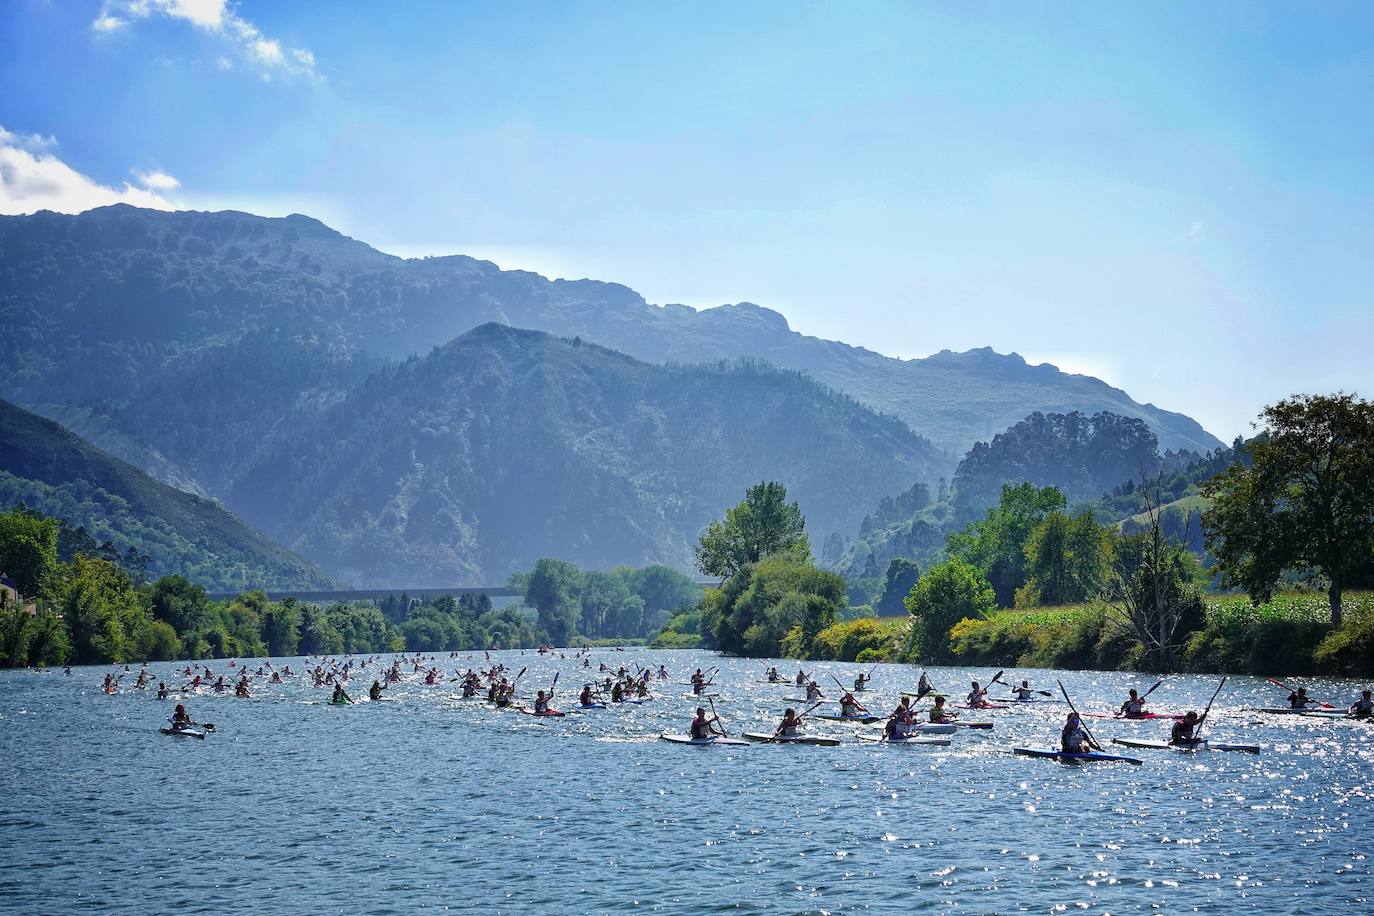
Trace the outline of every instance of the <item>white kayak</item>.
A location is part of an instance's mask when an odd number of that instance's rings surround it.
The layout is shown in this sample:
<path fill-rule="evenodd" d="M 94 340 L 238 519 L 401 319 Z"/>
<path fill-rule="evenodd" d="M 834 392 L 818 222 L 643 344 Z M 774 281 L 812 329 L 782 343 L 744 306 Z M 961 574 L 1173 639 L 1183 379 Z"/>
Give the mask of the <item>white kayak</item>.
<path fill-rule="evenodd" d="M 715 745 L 734 746 L 750 746 L 748 741 L 727 737 L 713 736 L 709 738 L 697 739 L 682 735 L 660 734 L 659 739 L 665 741 L 680 744 L 706 747 Z"/>
<path fill-rule="evenodd" d="M 799 744 L 831 747 L 840 745 L 840 740 L 836 738 L 813 735 L 774 736 L 772 733 L 746 732 L 743 737 L 749 741 L 784 744 Z"/>
<path fill-rule="evenodd" d="M 205 732 L 199 730 L 188 728 L 161 728 L 160 730 L 163 734 L 172 736 L 204 739 L 206 736 Z"/>
<path fill-rule="evenodd" d="M 1177 745 L 1167 741 L 1123 738 L 1114 738 L 1111 743 L 1130 748 L 1141 749 L 1164 750 L 1170 749 L 1185 753 L 1208 750 L 1219 751 L 1229 751 L 1258 754 L 1262 751 L 1259 745 L 1238 744 L 1215 742 L 1205 738 L 1193 744 Z"/>
<path fill-rule="evenodd" d="M 924 737 L 911 735 L 901 738 L 889 738 L 882 734 L 858 734 L 858 740 L 874 743 L 883 743 L 895 745 L 928 746 L 947 746 L 952 743 L 950 738 Z"/>
<path fill-rule="evenodd" d="M 1273 707 L 1269 708 L 1259 708 L 1252 711 L 1274 715 L 1295 715 L 1319 718 L 1348 718 L 1348 713 L 1342 710 L 1313 708 L 1301 709 L 1296 709 L 1284 707 Z"/>

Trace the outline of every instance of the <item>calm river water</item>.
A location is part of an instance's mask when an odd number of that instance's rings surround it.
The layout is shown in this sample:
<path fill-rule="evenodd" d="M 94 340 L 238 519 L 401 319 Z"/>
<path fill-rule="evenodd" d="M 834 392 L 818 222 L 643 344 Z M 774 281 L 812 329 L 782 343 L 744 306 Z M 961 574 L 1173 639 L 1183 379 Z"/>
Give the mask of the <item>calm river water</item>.
<path fill-rule="evenodd" d="M 695 705 L 684 682 L 692 668 L 718 666 L 716 705 L 731 733 L 769 728 L 795 691 L 762 683 L 763 664 L 699 652 L 593 652 L 592 663 L 666 665 L 673 676 L 656 702 L 541 720 L 456 699 L 456 684 L 424 688 L 413 675 L 389 692 L 398 702 L 336 707 L 299 679 L 243 699 L 197 693 L 187 700 L 192 717 L 218 726 L 204 742 L 158 734 L 172 706 L 147 691 L 100 692 L 103 669 L 0 673 L 0 908 L 7 912 L 411 913 L 418 909 L 502 912 L 1164 912 L 1373 913 L 1374 724 L 1265 716 L 1247 709 L 1282 703 L 1283 694 L 1259 679 L 1233 678 L 1211 712 L 1212 737 L 1262 744 L 1262 754 L 1130 751 L 1146 764 L 1065 764 L 1010 755 L 1015 744 L 1054 744 L 1065 707 L 1051 704 L 975 715 L 996 722 L 992 731 L 961 730 L 946 749 L 856 743 L 853 728 L 815 721 L 812 730 L 846 738 L 839 748 L 768 746 L 695 748 L 654 740 L 661 731 L 683 732 Z M 1080 711 L 1110 709 L 1145 676 L 1087 672 L 1063 676 Z M 510 668 L 530 667 L 521 688 L 580 686 L 585 678 L 573 660 L 501 652 Z M 1217 680 L 1174 676 L 1150 698 L 1160 712 L 1203 707 Z M 916 667 L 880 665 L 864 701 L 887 708 L 917 681 Z M 1098 737 L 1165 737 L 1166 723 L 1090 721 Z M 954 695 L 991 671 L 930 669 L 935 686 Z M 1313 681 L 1312 693 L 1350 702 L 1357 684 Z M 822 687 L 853 678 L 858 666 L 817 665 Z M 1054 674 L 1026 669 L 1006 674 L 1054 690 Z M 380 669 L 371 667 L 349 685 L 357 697 Z M 177 685 L 169 663 L 152 670 Z"/>

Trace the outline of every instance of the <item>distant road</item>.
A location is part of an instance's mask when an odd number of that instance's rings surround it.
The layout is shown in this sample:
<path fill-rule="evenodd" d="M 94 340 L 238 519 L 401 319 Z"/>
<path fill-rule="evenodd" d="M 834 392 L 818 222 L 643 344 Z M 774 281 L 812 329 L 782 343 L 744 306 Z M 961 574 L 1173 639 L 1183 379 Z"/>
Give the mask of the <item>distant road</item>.
<path fill-rule="evenodd" d="M 353 602 L 379 600 L 391 595 L 405 594 L 411 598 L 434 597 L 448 595 L 453 596 L 485 594 L 492 598 L 523 598 L 523 592 L 515 591 L 504 585 L 494 586 L 412 587 L 403 587 L 379 589 L 354 589 L 311 591 L 302 590 L 264 591 L 269 599 L 277 601 L 290 596 L 302 602 L 315 603 Z M 233 598 L 250 589 L 241 589 L 236 591 L 210 593 L 209 597 L 216 600 Z M 695 583 L 703 588 L 720 586 L 718 581 L 699 581 Z"/>

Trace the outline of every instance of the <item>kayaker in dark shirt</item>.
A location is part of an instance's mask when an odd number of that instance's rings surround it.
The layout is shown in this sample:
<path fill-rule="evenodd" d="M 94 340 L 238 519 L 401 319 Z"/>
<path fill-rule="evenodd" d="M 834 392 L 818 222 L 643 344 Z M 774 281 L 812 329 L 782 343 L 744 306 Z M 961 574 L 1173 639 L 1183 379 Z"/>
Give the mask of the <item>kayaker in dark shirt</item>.
<path fill-rule="evenodd" d="M 375 680 L 369 689 L 369 699 L 372 701 L 381 701 L 383 688 L 378 680 Z"/>
<path fill-rule="evenodd" d="M 1362 693 L 1362 697 L 1350 706 L 1349 711 L 1352 716 L 1359 718 L 1369 718 L 1374 715 L 1374 699 L 1371 699 L 1371 690 L 1366 689 Z"/>
<path fill-rule="evenodd" d="M 592 706 L 595 702 L 593 692 L 590 684 L 585 684 L 579 696 L 579 703 L 583 706 Z"/>
<path fill-rule="evenodd" d="M 945 706 L 945 697 L 942 695 L 937 695 L 934 699 L 934 703 L 928 715 L 929 721 L 936 724 L 952 721 L 955 715 L 947 710 Z"/>
<path fill-rule="evenodd" d="M 1138 691 L 1133 688 L 1129 690 L 1128 699 L 1121 705 L 1120 710 L 1121 714 L 1128 718 L 1136 718 L 1146 715 L 1146 709 L 1144 699 L 1138 696 Z"/>
<path fill-rule="evenodd" d="M 1171 731 L 1170 744 L 1190 746 L 1195 743 L 1195 732 L 1198 722 L 1198 714 L 1194 711 L 1188 711 L 1182 720 L 1175 722 Z"/>
<path fill-rule="evenodd" d="M 546 695 L 544 690 L 537 690 L 537 694 L 534 701 L 534 713 L 541 715 L 546 714 L 549 706 L 549 700 Z"/>
<path fill-rule="evenodd" d="M 192 727 L 193 723 L 188 713 L 183 704 L 178 704 L 175 709 L 172 718 L 172 727 L 175 729 L 187 729 Z"/>
<path fill-rule="evenodd" d="M 164 700 L 170 697 L 170 689 L 164 684 L 166 683 L 160 681 L 158 686 L 157 697 L 160 700 Z"/>
<path fill-rule="evenodd" d="M 344 689 L 341 683 L 335 683 L 334 690 L 330 702 L 336 704 L 345 704 L 352 703 L 351 699 Z"/>
<path fill-rule="evenodd" d="M 1300 687 L 1294 692 L 1290 693 L 1288 700 L 1291 709 L 1305 709 L 1316 702 L 1306 694 L 1306 687 Z"/>
<path fill-rule="evenodd" d="M 781 722 L 775 731 L 775 737 L 788 737 L 798 735 L 799 720 L 794 709 L 789 707 L 785 711 L 784 715 Z"/>

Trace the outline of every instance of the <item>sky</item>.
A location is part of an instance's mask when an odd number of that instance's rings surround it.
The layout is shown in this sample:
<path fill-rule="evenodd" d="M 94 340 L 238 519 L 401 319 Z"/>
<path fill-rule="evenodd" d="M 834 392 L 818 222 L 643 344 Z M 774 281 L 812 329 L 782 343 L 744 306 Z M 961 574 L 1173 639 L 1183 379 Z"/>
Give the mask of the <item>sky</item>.
<path fill-rule="evenodd" d="M 280 0 L 0 0 L 0 212 L 77 211 L 122 200 L 144 206 L 309 214 L 382 250 L 405 256 L 463 253 L 551 276 L 624 282 L 651 301 L 707 307 L 747 300 L 779 310 L 796 330 L 905 358 L 985 346 L 1105 379 L 1140 400 L 1192 415 L 1222 439 L 1249 432 L 1261 407 L 1291 393 L 1347 390 L 1374 397 L 1374 3 L 1189 3 L 579 2 L 575 0 L 358 4 Z"/>

